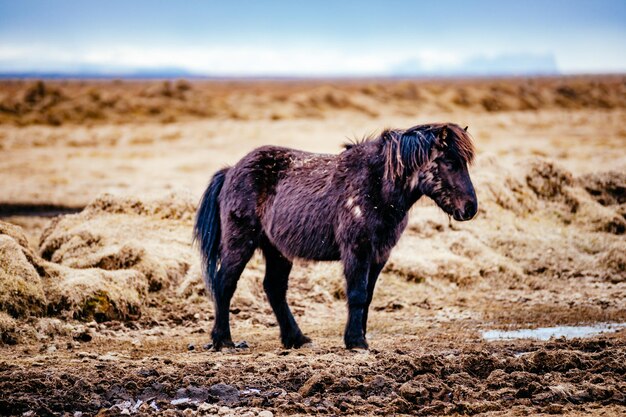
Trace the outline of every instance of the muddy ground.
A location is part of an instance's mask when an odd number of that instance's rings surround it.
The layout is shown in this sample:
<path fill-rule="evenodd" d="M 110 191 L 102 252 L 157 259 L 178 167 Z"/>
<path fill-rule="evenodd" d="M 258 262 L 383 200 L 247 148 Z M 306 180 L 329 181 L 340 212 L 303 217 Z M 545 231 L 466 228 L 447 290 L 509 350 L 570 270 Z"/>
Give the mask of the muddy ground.
<path fill-rule="evenodd" d="M 1 364 L 3 396 L 1 405 L 5 413 L 16 414 L 32 409 L 38 414 L 82 411 L 90 414 L 108 408 L 114 416 L 124 409 L 135 410 L 148 414 L 170 410 L 177 413 L 216 413 L 223 405 L 231 408 L 226 414 L 240 415 L 248 411 L 270 410 L 276 414 L 383 414 L 434 415 L 465 414 L 512 415 L 563 414 L 578 411 L 584 414 L 617 415 L 624 412 L 626 344 L 623 337 L 605 337 L 594 340 L 504 343 L 488 344 L 476 338 L 448 338 L 444 331 L 459 336 L 465 332 L 455 326 L 444 326 L 409 336 L 392 334 L 376 340 L 369 352 L 351 352 L 340 348 L 338 336 L 334 342 L 320 340 L 317 347 L 289 351 L 259 339 L 275 332 L 269 331 L 241 332 L 237 334 L 257 342 L 237 353 L 217 353 L 198 350 L 188 351 L 186 344 L 205 341 L 191 330 L 178 330 L 167 324 L 160 339 L 148 342 L 119 341 L 119 335 L 133 336 L 128 330 L 106 330 L 107 335 L 71 348 L 59 343 L 59 350 L 53 353 L 23 350 L 12 360 Z"/>
<path fill-rule="evenodd" d="M 429 82 L 373 81 L 280 83 L 106 82 L 5 82 L 0 87 L 0 415 L 122 414 L 205 415 L 496 415 L 624 415 L 626 411 L 626 329 L 581 339 L 485 341 L 482 331 L 626 322 L 626 113 L 624 76 L 602 77 Z M 468 223 L 454 223 L 429 201 L 420 201 L 412 211 L 408 228 L 380 277 L 369 320 L 369 352 L 343 350 L 342 335 L 346 312 L 340 264 L 297 262 L 291 275 L 289 301 L 301 328 L 315 343 L 300 350 L 284 350 L 279 344 L 278 329 L 262 289 L 263 258 L 256 254 L 241 278 L 232 307 L 233 337 L 242 344 L 237 350 L 216 352 L 206 349 L 213 312 L 201 282 L 198 256 L 190 241 L 195 205 L 212 172 L 266 143 L 336 154 L 346 140 L 390 128 L 444 120 L 470 126 L 479 153 L 471 172 L 480 202 L 480 216 Z"/>

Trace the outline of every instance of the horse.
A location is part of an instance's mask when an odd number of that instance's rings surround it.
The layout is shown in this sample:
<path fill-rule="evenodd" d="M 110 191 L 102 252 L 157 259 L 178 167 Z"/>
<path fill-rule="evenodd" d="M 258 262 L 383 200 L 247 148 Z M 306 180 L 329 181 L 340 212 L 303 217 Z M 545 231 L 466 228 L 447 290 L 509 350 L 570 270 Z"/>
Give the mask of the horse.
<path fill-rule="evenodd" d="M 478 212 L 478 202 L 468 169 L 474 158 L 475 150 L 467 129 L 452 123 L 420 124 L 405 130 L 387 129 L 378 135 L 345 145 L 340 154 L 320 154 L 276 146 L 263 146 L 252 151 L 232 166 L 216 171 L 199 203 L 194 226 L 194 239 L 199 244 L 206 287 L 214 302 L 214 324 L 211 334 L 214 350 L 234 346 L 231 336 L 229 318 L 230 303 L 240 276 L 256 249 L 260 247 L 266 263 L 263 286 L 279 325 L 281 342 L 285 348 L 298 348 L 312 341 L 301 332 L 286 301 L 289 276 L 294 259 L 342 262 L 346 281 L 348 317 L 344 333 L 344 342 L 347 349 L 368 349 L 366 338 L 368 312 L 378 277 L 407 224 L 409 210 L 422 195 L 431 198 L 446 213 L 458 221 L 471 220 Z"/>

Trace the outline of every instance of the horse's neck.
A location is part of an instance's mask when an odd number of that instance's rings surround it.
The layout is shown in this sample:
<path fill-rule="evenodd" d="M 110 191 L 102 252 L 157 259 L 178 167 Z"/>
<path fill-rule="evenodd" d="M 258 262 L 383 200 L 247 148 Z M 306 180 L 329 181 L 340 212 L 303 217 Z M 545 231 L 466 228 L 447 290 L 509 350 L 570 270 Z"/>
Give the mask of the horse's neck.
<path fill-rule="evenodd" d="M 422 196 L 417 187 L 410 189 L 404 187 L 390 186 L 381 193 L 383 203 L 386 207 L 393 208 L 393 211 L 397 213 L 397 218 L 401 221 L 416 201 Z"/>
<path fill-rule="evenodd" d="M 378 141 L 364 142 L 353 146 L 342 154 L 345 158 L 343 163 L 350 161 L 346 169 L 348 171 L 353 164 L 357 165 L 360 161 L 368 161 L 373 175 L 369 177 L 371 195 L 380 195 L 380 203 L 389 209 L 389 212 L 400 221 L 404 218 L 413 204 L 423 195 L 418 191 L 418 187 L 410 183 L 412 178 L 406 178 L 401 184 L 395 183 L 386 183 L 387 179 L 384 179 L 384 159 L 380 158 L 381 147 L 380 138 Z M 360 184 L 355 187 L 357 189 L 362 188 Z"/>
<path fill-rule="evenodd" d="M 409 208 L 413 206 L 423 195 L 423 194 L 417 187 L 414 189 L 409 191 L 408 195 L 407 200 L 409 207 Z"/>

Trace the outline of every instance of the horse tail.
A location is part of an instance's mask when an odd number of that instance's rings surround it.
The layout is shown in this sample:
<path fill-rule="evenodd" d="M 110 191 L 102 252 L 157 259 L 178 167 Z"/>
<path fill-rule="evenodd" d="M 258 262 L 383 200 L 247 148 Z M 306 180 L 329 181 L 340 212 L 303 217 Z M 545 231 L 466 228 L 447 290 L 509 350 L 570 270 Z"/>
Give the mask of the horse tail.
<path fill-rule="evenodd" d="M 196 214 L 193 240 L 198 242 L 201 253 L 204 279 L 206 286 L 207 292 L 212 298 L 215 286 L 217 271 L 220 260 L 220 249 L 221 231 L 220 218 L 219 197 L 225 178 L 228 167 L 215 173 L 202 197 Z"/>

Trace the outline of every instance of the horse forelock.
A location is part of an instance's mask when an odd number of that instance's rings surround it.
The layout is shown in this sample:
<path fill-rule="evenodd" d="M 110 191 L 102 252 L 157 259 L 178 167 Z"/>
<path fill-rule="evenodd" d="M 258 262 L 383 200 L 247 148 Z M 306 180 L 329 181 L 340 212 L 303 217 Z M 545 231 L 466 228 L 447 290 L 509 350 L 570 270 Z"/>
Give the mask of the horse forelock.
<path fill-rule="evenodd" d="M 450 123 L 435 123 L 433 124 L 421 125 L 415 126 L 407 130 L 407 132 L 416 131 L 431 132 L 443 142 L 444 153 L 449 154 L 460 159 L 467 164 L 471 165 L 475 156 L 475 150 L 471 134 L 465 129 L 456 124 Z M 445 134 L 443 132 L 445 128 Z"/>
<path fill-rule="evenodd" d="M 424 165 L 430 158 L 432 148 L 435 138 L 434 134 L 431 132 L 416 130 L 385 130 L 381 135 L 382 142 L 385 161 L 385 177 L 389 179 L 395 179 L 402 176 L 408 176 L 415 172 L 419 167 Z"/>
<path fill-rule="evenodd" d="M 455 124 L 447 124 L 448 131 L 452 133 L 451 150 L 462 160 L 467 164 L 471 165 L 475 157 L 475 149 L 471 135 L 468 131 Z"/>

